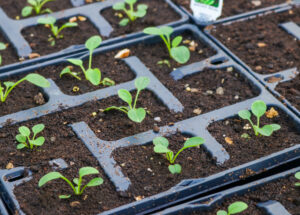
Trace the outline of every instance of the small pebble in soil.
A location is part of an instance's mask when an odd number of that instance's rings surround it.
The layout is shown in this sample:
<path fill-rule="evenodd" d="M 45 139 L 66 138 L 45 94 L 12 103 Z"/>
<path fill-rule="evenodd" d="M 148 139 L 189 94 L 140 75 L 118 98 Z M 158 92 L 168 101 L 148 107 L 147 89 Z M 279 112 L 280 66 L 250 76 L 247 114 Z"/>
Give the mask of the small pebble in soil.
<path fill-rule="evenodd" d="M 232 72 L 233 71 L 233 67 L 228 67 L 226 71 L 228 72 Z"/>
<path fill-rule="evenodd" d="M 205 92 L 209 95 L 212 95 L 213 93 L 213 91 L 212 90 L 208 90 Z"/>
<path fill-rule="evenodd" d="M 13 169 L 14 167 L 13 163 L 9 162 L 6 166 L 6 169 Z"/>
<path fill-rule="evenodd" d="M 153 130 L 155 133 L 158 133 L 160 130 L 158 126 L 156 125 L 154 125 Z"/>
<path fill-rule="evenodd" d="M 224 95 L 224 88 L 222 87 L 218 87 L 216 90 L 216 94 L 220 95 Z"/>
<path fill-rule="evenodd" d="M 78 201 L 74 201 L 70 203 L 70 206 L 73 207 L 79 207 L 80 206 L 80 202 Z"/>
<path fill-rule="evenodd" d="M 190 87 L 186 87 L 186 91 L 190 92 L 191 90 L 191 88 Z"/>
<path fill-rule="evenodd" d="M 230 146 L 231 145 L 233 144 L 233 140 L 229 137 L 225 137 L 226 144 L 227 142 Z"/>
<path fill-rule="evenodd" d="M 154 121 L 159 122 L 161 122 L 161 118 L 160 117 L 156 117 L 155 116 Z"/>
<path fill-rule="evenodd" d="M 199 115 L 203 112 L 202 111 L 200 108 L 197 108 L 193 110 L 193 113 Z"/>
<path fill-rule="evenodd" d="M 42 93 L 38 93 L 38 94 L 34 96 L 34 100 L 36 104 L 41 105 L 45 104 L 45 100 Z"/>
<path fill-rule="evenodd" d="M 250 130 L 251 128 L 250 124 L 247 123 L 243 128 L 245 130 Z"/>
<path fill-rule="evenodd" d="M 256 7 L 262 6 L 260 5 L 262 4 L 260 0 L 254 0 L 250 2 L 255 6 Z"/>
<path fill-rule="evenodd" d="M 237 95 L 235 95 L 234 99 L 237 100 L 239 99 L 239 96 Z"/>
<path fill-rule="evenodd" d="M 256 66 L 255 69 L 257 71 L 261 71 L 262 70 L 262 66 Z"/>
<path fill-rule="evenodd" d="M 267 118 L 273 118 L 278 116 L 279 114 L 272 106 L 271 109 L 266 112 L 265 114 Z"/>
<path fill-rule="evenodd" d="M 56 140 L 56 137 L 50 137 L 50 140 L 53 144 Z"/>

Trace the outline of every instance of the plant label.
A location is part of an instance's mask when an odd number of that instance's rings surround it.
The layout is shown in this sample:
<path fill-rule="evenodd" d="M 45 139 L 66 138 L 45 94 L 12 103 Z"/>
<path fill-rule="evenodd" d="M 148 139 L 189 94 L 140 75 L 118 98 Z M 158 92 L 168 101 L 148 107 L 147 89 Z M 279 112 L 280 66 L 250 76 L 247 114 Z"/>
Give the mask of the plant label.
<path fill-rule="evenodd" d="M 224 0 L 191 0 L 191 2 L 190 6 L 193 12 L 194 17 L 201 23 L 206 24 L 214 21 L 219 17 L 220 17 L 222 13 L 223 1 Z"/>

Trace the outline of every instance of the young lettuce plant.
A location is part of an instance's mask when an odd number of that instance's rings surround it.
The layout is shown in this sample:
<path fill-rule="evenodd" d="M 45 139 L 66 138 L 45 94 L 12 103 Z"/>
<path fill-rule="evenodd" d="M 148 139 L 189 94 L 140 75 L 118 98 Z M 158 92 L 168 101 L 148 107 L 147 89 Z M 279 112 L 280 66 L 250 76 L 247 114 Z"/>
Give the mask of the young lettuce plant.
<path fill-rule="evenodd" d="M 166 157 L 170 164 L 168 167 L 169 171 L 173 174 L 177 174 L 181 173 L 181 165 L 179 164 L 174 164 L 178 155 L 184 150 L 188 148 L 195 147 L 199 146 L 205 142 L 203 138 L 199 137 L 194 137 L 190 138 L 186 141 L 185 142 L 183 147 L 179 150 L 175 156 L 174 157 L 174 152 L 172 151 L 168 148 L 169 144 L 169 140 L 163 137 L 156 137 L 153 141 L 154 147 L 154 151 L 155 153 L 166 154 Z"/>
<path fill-rule="evenodd" d="M 298 181 L 299 179 L 299 182 L 295 183 L 295 186 L 300 187 L 300 172 L 297 172 L 295 175 L 295 177 Z"/>
<path fill-rule="evenodd" d="M 6 45 L 5 44 L 0 42 L 0 51 L 5 50 L 6 49 Z M 0 54 L 0 66 L 2 63 L 2 57 Z"/>
<path fill-rule="evenodd" d="M 178 36 L 174 38 L 171 43 L 171 35 L 174 31 L 172 27 L 164 26 L 159 28 L 155 27 L 149 27 L 143 30 L 145 34 L 156 35 L 160 36 L 165 43 L 167 47 L 170 57 L 180 64 L 185 64 L 190 58 L 190 53 L 189 49 L 185 46 L 179 46 L 182 41 L 182 36 Z"/>
<path fill-rule="evenodd" d="M 241 201 L 237 201 L 229 205 L 228 210 L 228 212 L 224 210 L 219 210 L 217 213 L 217 215 L 231 215 L 240 213 L 244 211 L 248 208 L 248 205 L 245 203 Z"/>
<path fill-rule="evenodd" d="M 61 174 L 62 173 L 56 172 L 51 172 L 42 177 L 39 181 L 39 182 L 38 186 L 41 187 L 50 181 L 58 179 L 62 179 L 68 183 L 72 189 L 75 195 L 82 195 L 85 189 L 88 187 L 101 186 L 99 185 L 103 184 L 103 179 L 99 177 L 95 178 L 91 180 L 85 185 L 83 187 L 83 177 L 89 175 L 95 174 L 99 174 L 98 170 L 92 167 L 84 167 L 79 170 L 79 178 L 75 178 L 73 179 L 73 183 Z M 67 199 L 71 197 L 71 195 L 60 195 L 59 198 L 62 199 Z"/>
<path fill-rule="evenodd" d="M 5 87 L 6 88 L 2 87 L 1 82 L 0 83 L 0 98 L 1 102 L 5 102 L 10 92 L 19 84 L 24 81 L 27 81 L 37 86 L 41 87 L 46 88 L 50 86 L 50 82 L 42 76 L 38 74 L 28 74 L 28 75 L 16 82 L 12 82 L 8 81 L 9 82 L 4 82 L 3 84 Z"/>
<path fill-rule="evenodd" d="M 141 18 L 145 16 L 147 12 L 148 6 L 144 4 L 139 4 L 137 7 L 137 11 L 134 10 L 134 4 L 138 1 L 136 0 L 125 0 L 124 2 L 120 2 L 113 5 L 113 9 L 117 11 L 121 10 L 122 12 L 123 10 L 128 17 L 129 18 L 123 18 L 119 23 L 120 26 L 126 26 L 130 21 L 133 22 L 138 18 Z M 129 6 L 129 9 L 126 8 L 126 2 Z"/>
<path fill-rule="evenodd" d="M 264 101 L 258 100 L 254 102 L 251 107 L 251 112 L 256 116 L 257 120 L 256 126 L 252 121 L 251 119 L 251 115 L 250 111 L 246 110 L 239 111 L 238 114 L 242 119 L 247 120 L 248 120 L 253 128 L 255 135 L 258 136 L 259 134 L 265 136 L 271 136 L 273 132 L 278 130 L 282 127 L 280 125 L 276 124 L 264 125 L 261 129 L 260 126 L 260 117 L 264 115 L 266 113 L 267 109 L 267 107 Z"/>
<path fill-rule="evenodd" d="M 93 36 L 87 40 L 85 44 L 85 46 L 89 51 L 89 64 L 88 69 L 85 69 L 83 65 L 83 61 L 79 59 L 68 59 L 68 62 L 80 67 L 82 71 L 85 76 L 86 80 L 90 81 L 93 85 L 97 86 L 101 84 L 105 85 L 106 86 L 110 86 L 115 85 L 114 81 L 108 78 L 103 78 L 103 80 L 101 80 L 101 73 L 100 69 L 96 68 L 92 68 L 92 63 L 93 51 L 101 44 L 102 40 L 100 36 Z M 60 73 L 60 77 L 67 74 L 72 76 L 80 80 L 79 73 L 73 72 L 71 71 L 70 67 L 67 67 L 63 69 L 64 70 Z"/>
<path fill-rule="evenodd" d="M 66 28 L 76 27 L 79 25 L 75 22 L 68 22 L 64 24 L 59 28 L 59 27 L 55 25 L 57 19 L 51 16 L 47 16 L 49 17 L 43 17 L 38 19 L 38 24 L 48 25 L 50 27 L 52 34 L 52 36 L 47 40 L 52 43 L 51 44 L 53 47 L 55 44 L 55 39 L 60 39 L 64 37 L 62 36 L 64 35 L 60 34 L 62 30 Z"/>
<path fill-rule="evenodd" d="M 16 135 L 16 140 L 20 143 L 17 145 L 17 149 L 22 149 L 26 147 L 27 148 L 33 149 L 34 146 L 41 146 L 44 144 L 45 140 L 46 139 L 42 136 L 36 138 L 37 134 L 38 134 L 43 131 L 45 127 L 44 124 L 38 124 L 32 127 L 33 136 L 32 139 L 30 138 L 31 134 L 31 132 L 29 128 L 25 126 L 22 126 L 18 129 L 20 134 Z"/>
<path fill-rule="evenodd" d="M 135 98 L 134 103 L 132 106 L 133 99 L 132 101 L 132 96 L 129 91 L 128 91 L 124 89 L 120 89 L 118 92 L 118 96 L 130 106 L 128 107 L 122 106 L 120 107 L 112 106 L 105 109 L 104 111 L 117 110 L 121 111 L 127 114 L 130 120 L 135 121 L 133 122 L 141 123 L 144 119 L 146 115 L 146 110 L 143 108 L 136 108 L 136 105 L 140 92 L 146 88 L 150 82 L 150 79 L 147 77 L 140 77 L 135 80 L 135 87 L 137 88 L 137 92 Z"/>
<path fill-rule="evenodd" d="M 52 12 L 49 8 L 43 9 L 42 9 L 45 4 L 52 1 L 56 1 L 54 0 L 27 0 L 27 1 L 30 6 L 26 6 L 23 8 L 21 13 L 23 17 L 26 17 L 31 15 L 33 11 L 34 10 L 37 15 L 45 13 L 52 13 Z"/>

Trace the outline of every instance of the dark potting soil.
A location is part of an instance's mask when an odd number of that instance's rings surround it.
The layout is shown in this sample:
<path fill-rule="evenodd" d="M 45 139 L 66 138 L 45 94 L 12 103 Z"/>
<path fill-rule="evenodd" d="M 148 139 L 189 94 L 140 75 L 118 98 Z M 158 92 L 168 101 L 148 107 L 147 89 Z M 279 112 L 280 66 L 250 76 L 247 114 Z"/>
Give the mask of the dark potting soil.
<path fill-rule="evenodd" d="M 222 14 L 220 18 L 223 18 L 247 12 L 270 6 L 287 2 L 286 0 L 260 0 L 261 4 L 257 6 L 253 4 L 251 0 L 241 0 L 237 1 L 231 0 L 224 0 L 223 3 L 223 7 Z M 179 5 L 184 7 L 186 9 L 191 13 L 193 12 L 190 8 L 190 0 L 174 0 L 172 1 Z"/>
<path fill-rule="evenodd" d="M 283 70 L 295 67 L 300 67 L 300 43 L 294 37 L 278 26 L 281 23 L 292 21 L 296 23 L 300 23 L 300 8 L 294 8 L 288 11 L 280 13 L 274 13 L 267 15 L 257 17 L 246 21 L 236 22 L 229 25 L 220 25 L 213 29 L 212 30 L 212 34 L 230 49 L 235 54 L 256 72 L 263 74 L 275 73 Z"/>
<path fill-rule="evenodd" d="M 212 134 L 223 146 L 230 155 L 230 159 L 222 165 L 216 166 L 215 162 L 203 148 L 192 148 L 181 153 L 176 162 L 183 166 L 181 175 L 172 175 L 168 170 L 168 162 L 163 155 L 157 154 L 153 151 L 153 143 L 142 146 L 135 146 L 116 149 L 113 153 L 114 158 L 121 167 L 125 175 L 130 179 L 133 184 L 132 188 L 132 192 L 139 193 L 143 196 L 148 196 L 168 189 L 178 183 L 183 179 L 188 178 L 198 178 L 205 177 L 242 164 L 246 163 L 282 150 L 290 147 L 299 143 L 300 139 L 299 131 L 295 130 L 293 123 L 287 117 L 284 113 L 280 112 L 280 117 L 271 120 L 264 118 L 262 121 L 263 124 L 268 123 L 277 123 L 282 126 L 281 130 L 270 137 L 256 137 L 249 132 L 251 139 L 245 140 L 240 137 L 243 132 L 243 127 L 246 123 L 236 119 L 232 119 L 211 124 L 208 129 Z M 170 147 L 175 153 L 183 146 L 186 136 L 177 134 L 169 137 Z M 231 137 L 234 143 L 229 146 L 224 140 L 224 135 Z M 248 171 L 244 177 L 252 173 Z M 230 123 L 227 126 L 227 121 Z"/>
<path fill-rule="evenodd" d="M 78 27 L 66 28 L 60 32 L 64 37 L 60 39 L 56 39 L 55 45 L 51 47 L 51 43 L 48 41 L 50 34 L 52 37 L 51 29 L 43 25 L 39 25 L 26 28 L 22 30 L 22 33 L 27 42 L 29 43 L 33 51 L 33 53 L 37 53 L 42 56 L 47 54 L 54 53 L 73 45 L 77 45 L 84 44 L 87 39 L 94 35 L 99 35 L 98 30 L 88 20 L 84 21 L 77 21 Z M 69 20 L 59 20 L 56 25 L 60 27 Z"/>
<path fill-rule="evenodd" d="M 14 113 L 22 110 L 26 110 L 43 104 L 47 101 L 46 97 L 42 94 L 40 88 L 36 86 L 30 83 L 30 82 L 25 81 L 15 87 L 8 96 L 5 102 L 0 102 L 0 117 L 5 115 Z M 18 76 L 11 79 L 7 79 L 1 80 L 1 84 L 6 81 L 11 81 L 16 82 L 24 77 L 25 76 Z"/>
<path fill-rule="evenodd" d="M 242 201 L 248 204 L 248 209 L 243 212 L 238 214 L 245 215 L 262 215 L 266 214 L 264 211 L 256 206 L 259 203 L 265 202 L 271 200 L 277 201 L 283 205 L 287 209 L 289 213 L 295 215 L 299 215 L 300 208 L 299 197 L 300 193 L 300 189 L 294 186 L 296 182 L 294 175 L 290 175 L 290 176 L 284 179 L 279 179 L 273 182 L 257 187 L 254 191 L 248 192 L 244 194 L 239 195 L 235 195 L 232 197 L 226 199 L 220 204 L 214 205 L 215 209 L 214 212 L 210 212 L 204 213 L 210 215 L 215 215 L 218 210 L 226 210 L 230 204 L 236 201 Z M 190 215 L 197 215 L 203 214 L 203 212 L 195 212 Z"/>
<path fill-rule="evenodd" d="M 6 65 L 17 62 L 19 58 L 18 57 L 13 47 L 12 48 L 12 44 L 8 43 L 8 41 L 0 34 L 0 42 L 7 44 L 7 48 L 4 50 L 0 51 L 0 55 L 2 56 L 2 65 L 1 63 L 0 67 Z"/>
<path fill-rule="evenodd" d="M 144 28 L 152 26 L 157 26 L 169 23 L 178 20 L 180 17 L 165 1 L 161 0 L 139 0 L 136 6 L 139 4 L 144 4 L 148 5 L 147 13 L 145 17 L 136 19 L 135 21 L 130 23 L 124 27 L 120 26 L 119 23 L 122 18 L 119 18 L 118 13 L 122 14 L 124 19 L 126 17 L 125 13 L 121 11 L 116 11 L 111 8 L 105 10 L 101 12 L 105 19 L 111 24 L 114 29 L 110 37 L 114 37 L 123 35 L 143 30 Z"/>
<path fill-rule="evenodd" d="M 27 0 L 5 0 L 0 2 L 0 5 L 7 15 L 13 19 L 17 19 L 15 18 L 18 17 L 21 19 L 24 18 L 21 14 L 22 9 L 26 6 L 30 6 L 29 5 L 27 2 Z M 62 10 L 73 7 L 69 0 L 58 0 L 50 2 L 49 2 L 44 5 L 43 9 L 49 8 L 50 9 L 54 12 Z M 32 16 L 36 16 L 34 10 Z"/>
<path fill-rule="evenodd" d="M 279 115 L 273 118 L 267 118 L 265 114 L 260 120 L 261 121 L 260 126 L 268 124 L 279 124 L 282 128 L 279 130 L 274 132 L 270 137 L 260 136 L 255 136 L 253 129 L 246 129 L 250 126 L 249 122 L 238 117 L 235 117 L 221 121 L 216 122 L 211 124 L 208 128 L 209 132 L 214 136 L 219 143 L 221 143 L 226 150 L 229 154 L 231 158 L 228 162 L 233 163 L 236 161 L 240 164 L 263 157 L 272 153 L 278 152 L 282 150 L 293 146 L 299 144 L 300 138 L 300 131 L 296 127 L 292 120 L 283 112 L 279 109 L 275 107 L 274 109 L 278 111 Z M 242 138 L 241 135 L 245 133 L 248 134 L 250 138 Z M 253 122 L 256 123 L 256 121 L 252 115 Z M 229 142 L 229 137 L 232 143 Z M 236 162 L 235 166 L 238 164 Z M 227 137 L 227 141 L 225 140 Z"/>
<path fill-rule="evenodd" d="M 293 80 L 286 82 L 280 83 L 276 88 L 277 91 L 285 98 L 290 102 L 300 111 L 300 75 L 297 75 Z"/>

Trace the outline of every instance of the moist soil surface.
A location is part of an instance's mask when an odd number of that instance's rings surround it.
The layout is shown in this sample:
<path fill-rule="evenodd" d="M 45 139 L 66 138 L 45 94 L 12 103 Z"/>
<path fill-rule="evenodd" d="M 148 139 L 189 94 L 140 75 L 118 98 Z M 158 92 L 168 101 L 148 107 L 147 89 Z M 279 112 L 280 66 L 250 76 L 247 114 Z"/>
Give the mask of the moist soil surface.
<path fill-rule="evenodd" d="M 15 19 L 18 17 L 21 19 L 24 18 L 21 14 L 22 10 L 25 6 L 29 6 L 30 4 L 27 3 L 27 0 L 5 0 L 0 2 L 0 6 L 10 18 Z M 52 10 L 54 12 L 63 10 L 69 8 L 73 7 L 70 1 L 71 0 L 57 0 L 55 1 L 49 2 L 44 5 L 43 8 L 44 9 L 48 8 Z M 33 11 L 32 16 L 36 16 L 36 14 L 33 9 Z"/>
<path fill-rule="evenodd" d="M 139 4 L 144 4 L 148 5 L 147 13 L 145 17 L 136 19 L 134 22 L 130 22 L 127 26 L 123 27 L 118 24 L 122 18 L 119 18 L 118 14 L 122 14 L 123 18 L 127 17 L 123 11 L 116 11 L 111 8 L 105 10 L 101 13 L 107 21 L 111 24 L 114 29 L 110 37 L 114 37 L 132 33 L 134 32 L 141 31 L 146 27 L 163 25 L 180 19 L 180 16 L 163 0 L 139 0 L 135 7 Z"/>
<path fill-rule="evenodd" d="M 254 191 L 239 195 L 234 195 L 233 197 L 227 198 L 221 203 L 213 206 L 216 208 L 213 212 L 205 212 L 205 214 L 211 215 L 215 215 L 219 209 L 226 210 L 229 205 L 236 201 L 242 201 L 248 204 L 248 209 L 243 212 L 238 214 L 245 215 L 265 215 L 266 213 L 256 205 L 259 203 L 265 202 L 271 200 L 277 201 L 283 205 L 287 209 L 289 213 L 295 215 L 299 215 L 300 205 L 299 201 L 300 189 L 294 186 L 296 182 L 294 175 L 291 175 L 286 178 L 277 180 L 261 186 L 256 188 Z M 203 214 L 203 212 L 196 212 L 196 211 L 190 214 L 193 215 Z"/>
<path fill-rule="evenodd" d="M 51 33 L 51 29 L 43 25 L 39 25 L 31 27 L 26 28 L 21 32 L 27 42 L 29 43 L 33 51 L 33 53 L 37 53 L 42 56 L 47 54 L 54 53 L 73 45 L 77 45 L 84 44 L 87 39 L 94 35 L 98 35 L 99 33 L 95 27 L 88 20 L 84 21 L 77 20 L 78 25 L 77 27 L 67 28 L 61 31 L 61 35 L 63 35 L 63 38 L 55 40 L 55 44 L 53 47 L 48 40 Z M 69 20 L 59 20 L 56 25 L 60 27 Z"/>
<path fill-rule="evenodd" d="M 294 106 L 300 111 L 300 75 L 297 75 L 293 80 L 286 82 L 280 83 L 276 88 L 276 90 Z"/>
<path fill-rule="evenodd" d="M 253 4 L 251 0 L 241 0 L 237 1 L 231 0 L 224 0 L 223 3 L 223 7 L 222 14 L 220 18 L 223 18 L 243 13 L 248 12 L 262 8 L 278 4 L 284 3 L 287 1 L 285 0 L 260 0 L 261 4 L 257 6 Z M 190 8 L 190 0 L 174 0 L 172 1 L 179 5 L 184 7 L 186 9 L 191 13 L 193 12 Z"/>
<path fill-rule="evenodd" d="M 2 64 L 0 66 L 6 65 L 17 62 L 19 58 L 18 57 L 13 47 L 12 48 L 12 44 L 8 43 L 8 41 L 1 35 L 1 31 L 0 34 L 0 42 L 6 44 L 7 48 L 4 50 L 0 51 L 0 55 L 2 56 Z"/>
<path fill-rule="evenodd" d="M 113 157 L 121 167 L 126 176 L 130 179 L 133 184 L 132 188 L 133 192 L 142 192 L 142 196 L 152 195 L 171 187 L 178 183 L 185 178 L 199 178 L 208 176 L 216 173 L 257 159 L 282 150 L 298 144 L 300 138 L 299 131 L 295 130 L 292 121 L 280 111 L 280 115 L 275 119 L 269 119 L 265 117 L 261 120 L 263 124 L 270 123 L 277 123 L 281 125 L 282 129 L 268 138 L 264 137 L 257 137 L 248 130 L 249 135 L 252 139 L 246 140 L 240 137 L 244 132 L 243 128 L 246 123 L 236 118 L 214 123 L 210 125 L 208 129 L 211 133 L 226 150 L 230 156 L 230 160 L 219 166 L 216 165 L 214 160 L 204 151 L 202 147 L 198 148 L 191 148 L 182 152 L 175 161 L 182 166 L 182 173 L 179 175 L 172 175 L 168 169 L 168 162 L 164 156 L 154 152 L 152 143 L 142 146 L 135 146 L 116 149 L 113 153 Z M 187 136 L 177 134 L 169 137 L 169 148 L 176 153 L 182 147 Z M 224 135 L 232 138 L 233 144 L 228 146 L 224 139 Z M 245 176 L 254 172 L 248 172 Z"/>
<path fill-rule="evenodd" d="M 174 114 L 175 118 L 168 122 L 173 122 L 195 116 L 200 113 L 204 113 L 216 109 L 242 101 L 258 95 L 258 90 L 253 86 L 239 73 L 235 69 L 230 67 L 225 69 L 218 70 L 206 69 L 199 73 L 184 78 L 178 81 L 174 81 L 170 75 L 174 68 L 181 66 L 169 58 L 167 50 L 163 43 L 151 44 L 141 44 L 135 46 L 129 47 L 132 56 L 137 56 L 157 77 L 174 95 L 183 104 L 185 108 L 183 113 Z M 70 95 L 77 95 L 103 88 L 105 86 L 94 86 L 83 78 L 81 74 L 82 82 L 68 75 L 64 75 L 61 79 L 59 75 L 63 68 L 72 64 L 61 64 L 47 67 L 35 71 L 47 78 L 51 78 L 60 88 L 63 93 Z M 136 76 L 123 61 L 114 59 L 115 54 L 120 50 L 113 51 L 100 54 L 95 54 L 93 58 L 93 68 L 100 68 L 103 77 L 107 77 L 113 80 L 118 84 L 131 80 Z M 203 60 L 213 55 L 215 52 L 189 34 L 185 33 L 183 35 L 186 41 L 194 41 L 198 46 L 192 51 L 190 61 L 186 64 L 189 64 Z M 32 102 L 33 97 L 21 98 L 17 101 L 15 101 L 16 97 L 10 95 L 9 99 L 12 104 L 19 101 L 24 103 L 28 102 Z M 170 69 L 167 65 L 157 65 L 157 62 L 163 59 L 168 59 L 171 65 Z M 80 72 L 79 67 L 74 66 L 72 71 Z M 0 116 L 9 113 L 9 107 L 7 111 L 2 114 L 0 109 Z M 237 87 L 244 90 L 239 91 L 233 90 Z M 26 87 L 31 88 L 30 84 L 26 83 Z M 74 87 L 80 90 L 74 92 Z"/>
<path fill-rule="evenodd" d="M 291 35 L 281 28 L 280 29 L 279 24 L 292 21 L 299 25 L 300 21 L 300 8 L 295 8 L 278 14 L 273 13 L 268 15 L 256 17 L 256 18 L 227 25 L 218 25 L 214 30 L 213 28 L 211 33 L 251 68 L 255 72 L 263 74 L 268 74 L 278 72 L 295 67 L 300 67 L 300 43 Z"/>

